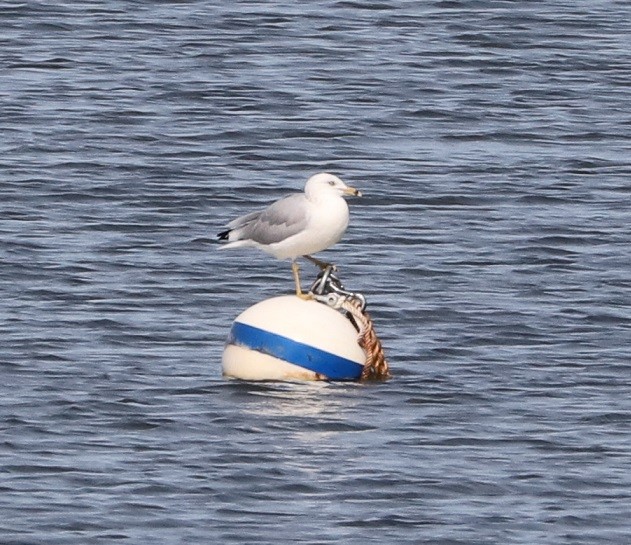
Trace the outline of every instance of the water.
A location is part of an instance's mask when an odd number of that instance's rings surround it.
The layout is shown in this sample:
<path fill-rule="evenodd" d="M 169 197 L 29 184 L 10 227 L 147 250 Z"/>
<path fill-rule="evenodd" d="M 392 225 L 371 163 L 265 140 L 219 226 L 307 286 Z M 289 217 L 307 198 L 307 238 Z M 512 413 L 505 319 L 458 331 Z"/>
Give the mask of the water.
<path fill-rule="evenodd" d="M 631 5 L 625 1 L 563 2 L 440 1 L 424 3 L 389 0 L 377 3 L 181 2 L 3 3 L 0 47 L 0 228 L 1 544 L 156 543 L 623 544 L 631 541 L 631 401 L 631 247 L 629 243 L 631 158 Z M 311 173 L 329 169 L 366 194 L 352 204 L 352 223 L 342 243 L 321 256 L 338 263 L 346 286 L 365 293 L 395 376 L 385 384 L 254 384 L 222 380 L 219 368 L 223 342 L 234 317 L 254 302 L 292 290 L 289 265 L 248 251 L 217 252 L 211 241 L 226 221 L 301 186 Z M 305 264 L 305 284 L 316 273 Z"/>

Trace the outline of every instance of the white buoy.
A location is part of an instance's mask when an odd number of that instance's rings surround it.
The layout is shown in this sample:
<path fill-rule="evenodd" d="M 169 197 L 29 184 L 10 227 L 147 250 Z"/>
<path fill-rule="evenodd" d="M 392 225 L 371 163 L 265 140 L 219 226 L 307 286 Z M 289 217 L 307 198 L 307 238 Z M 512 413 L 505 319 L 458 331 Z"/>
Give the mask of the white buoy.
<path fill-rule="evenodd" d="M 357 342 L 357 331 L 349 320 L 339 312 L 322 303 L 303 300 L 295 296 L 281 296 L 265 300 L 247 309 L 236 318 L 231 329 L 223 354 L 222 363 L 224 376 L 250 380 L 355 380 L 361 376 L 366 356 Z"/>

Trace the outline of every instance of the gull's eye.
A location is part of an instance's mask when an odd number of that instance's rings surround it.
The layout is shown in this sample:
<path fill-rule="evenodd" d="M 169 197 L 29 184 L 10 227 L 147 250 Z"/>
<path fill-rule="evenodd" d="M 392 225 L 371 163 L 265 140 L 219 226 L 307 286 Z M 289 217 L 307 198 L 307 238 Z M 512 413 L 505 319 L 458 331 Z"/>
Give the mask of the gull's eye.
<path fill-rule="evenodd" d="M 329 180 L 328 184 L 331 186 L 335 186 L 336 185 L 334 180 Z"/>

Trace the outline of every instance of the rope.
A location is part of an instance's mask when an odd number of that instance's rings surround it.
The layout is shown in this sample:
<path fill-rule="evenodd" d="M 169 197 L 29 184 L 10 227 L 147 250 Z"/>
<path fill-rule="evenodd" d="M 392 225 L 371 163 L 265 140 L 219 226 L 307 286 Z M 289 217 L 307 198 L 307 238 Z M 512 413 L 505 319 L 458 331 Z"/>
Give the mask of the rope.
<path fill-rule="evenodd" d="M 372 320 L 367 312 L 361 310 L 361 304 L 358 300 L 347 298 L 340 306 L 350 314 L 359 333 L 358 338 L 358 343 L 365 353 L 366 357 L 361 377 L 361 381 L 372 380 L 384 380 L 390 377 L 389 368 L 381 343 L 375 332 Z"/>

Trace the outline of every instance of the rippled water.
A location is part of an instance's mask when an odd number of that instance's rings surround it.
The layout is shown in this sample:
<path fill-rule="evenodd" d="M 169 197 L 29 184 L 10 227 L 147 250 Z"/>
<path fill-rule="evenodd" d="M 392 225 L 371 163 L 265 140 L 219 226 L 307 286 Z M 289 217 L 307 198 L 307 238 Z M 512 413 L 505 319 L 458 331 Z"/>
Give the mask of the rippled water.
<path fill-rule="evenodd" d="M 625 1 L 562 2 L 442 1 L 424 3 L 386 0 L 365 3 L 181 2 L 3 2 L 0 44 L 0 295 L 0 424 L 0 540 L 3 544 L 166 543 L 428 543 L 621 544 L 631 541 L 631 374 L 631 253 L 629 241 L 631 172 L 631 5 Z M 249 251 L 217 252 L 211 238 L 227 221 L 302 185 L 311 173 L 328 169 L 364 191 L 365 198 L 352 202 L 352 221 L 344 241 L 322 256 L 338 263 L 345 285 L 365 293 L 395 376 L 378 385 L 243 383 L 221 379 L 222 345 L 234 317 L 252 303 L 293 289 L 288 264 Z M 305 282 L 316 273 L 305 265 Z"/>

